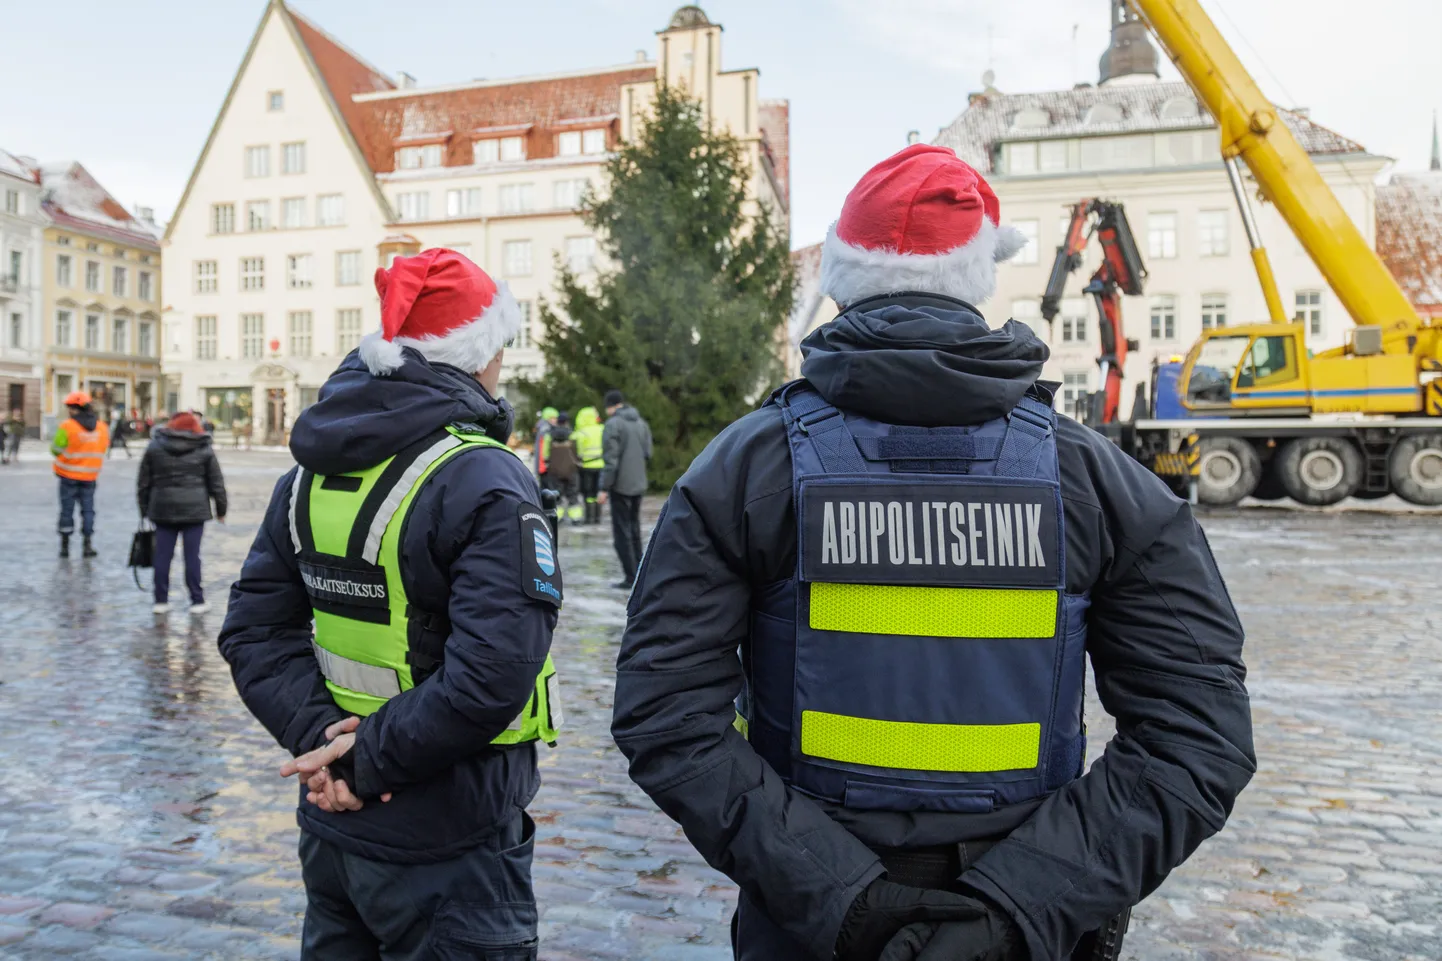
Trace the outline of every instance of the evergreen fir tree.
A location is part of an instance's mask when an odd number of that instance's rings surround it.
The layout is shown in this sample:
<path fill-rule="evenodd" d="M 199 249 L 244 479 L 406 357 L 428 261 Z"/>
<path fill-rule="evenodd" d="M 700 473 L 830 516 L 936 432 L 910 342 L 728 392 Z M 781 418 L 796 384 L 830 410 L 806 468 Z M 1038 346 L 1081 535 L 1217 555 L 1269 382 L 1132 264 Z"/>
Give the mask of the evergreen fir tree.
<path fill-rule="evenodd" d="M 536 409 L 547 404 L 572 411 L 600 403 L 605 390 L 618 387 L 652 426 L 655 450 L 649 473 L 653 487 L 668 488 L 717 432 L 753 408 L 781 373 L 776 349 L 793 299 L 793 275 L 786 238 L 776 230 L 767 212 L 745 196 L 753 173 L 736 139 L 707 129 L 701 107 L 678 90 L 660 86 L 651 117 L 637 140 L 621 146 L 606 168 L 606 189 L 582 200 L 582 219 L 595 231 L 609 264 L 589 287 L 563 265 L 557 287 L 557 310 L 543 301 L 540 310 L 546 371 L 542 379 L 517 384 L 528 400 L 518 424 L 533 424 Z"/>

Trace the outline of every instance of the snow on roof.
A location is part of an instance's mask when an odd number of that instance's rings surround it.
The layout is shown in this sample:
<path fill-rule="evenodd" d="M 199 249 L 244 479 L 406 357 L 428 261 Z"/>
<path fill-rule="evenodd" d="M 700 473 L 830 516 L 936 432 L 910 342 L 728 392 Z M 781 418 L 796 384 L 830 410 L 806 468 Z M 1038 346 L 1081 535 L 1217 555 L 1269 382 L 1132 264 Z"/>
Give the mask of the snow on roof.
<path fill-rule="evenodd" d="M 0 147 L 0 173 L 33 183 L 37 181 L 37 174 L 32 165 Z"/>
<path fill-rule="evenodd" d="M 154 224 L 143 222 L 133 216 L 106 191 L 80 163 L 72 162 L 44 164 L 39 168 L 43 209 L 57 222 L 81 229 L 91 226 L 105 229 L 108 236 L 122 235 L 116 239 L 158 248 L 160 229 Z"/>
<path fill-rule="evenodd" d="M 1076 88 L 1064 91 L 1006 94 L 991 90 L 974 96 L 966 110 L 938 134 L 934 143 L 954 149 L 958 156 L 983 172 L 992 172 L 996 145 L 1006 142 L 1131 133 L 1213 129 L 1217 123 L 1198 101 L 1188 85 L 1177 81 Z M 1283 120 L 1307 152 L 1314 155 L 1365 153 L 1365 147 L 1293 111 L 1278 107 Z"/>
<path fill-rule="evenodd" d="M 1389 182 L 1376 189 L 1377 251 L 1413 305 L 1423 313 L 1442 314 L 1442 172 L 1395 174 Z"/>

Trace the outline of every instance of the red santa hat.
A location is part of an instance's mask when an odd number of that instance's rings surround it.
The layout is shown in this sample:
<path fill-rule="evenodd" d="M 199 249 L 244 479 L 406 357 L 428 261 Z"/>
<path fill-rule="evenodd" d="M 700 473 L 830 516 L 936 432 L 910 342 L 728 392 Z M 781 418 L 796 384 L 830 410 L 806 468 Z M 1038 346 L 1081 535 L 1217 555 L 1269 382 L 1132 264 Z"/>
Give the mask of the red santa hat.
<path fill-rule="evenodd" d="M 822 251 L 821 291 L 841 305 L 851 305 L 870 297 L 905 292 L 920 292 L 946 295 L 977 306 L 996 291 L 996 264 L 1010 258 L 1024 247 L 1027 239 L 1014 227 L 999 225 L 999 201 L 983 177 L 948 148 L 921 144 L 909 146 L 868 171 L 846 198 L 839 220 L 831 226 Z"/>
<path fill-rule="evenodd" d="M 522 324 L 519 306 L 504 283 L 498 284 L 466 257 L 450 249 L 435 248 L 412 257 L 398 257 L 389 269 L 378 269 L 374 280 L 382 302 L 380 331 L 367 335 L 360 344 L 360 357 L 375 376 L 390 373 L 403 365 L 402 347 L 413 347 L 430 361 L 449 364 L 471 373 L 482 369 L 516 336 Z"/>

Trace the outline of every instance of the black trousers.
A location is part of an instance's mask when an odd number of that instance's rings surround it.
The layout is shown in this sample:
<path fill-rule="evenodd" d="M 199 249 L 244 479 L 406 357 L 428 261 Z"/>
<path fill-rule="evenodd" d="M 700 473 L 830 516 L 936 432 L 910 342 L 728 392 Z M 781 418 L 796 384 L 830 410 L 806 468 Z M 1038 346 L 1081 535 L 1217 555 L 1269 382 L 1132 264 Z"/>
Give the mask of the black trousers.
<path fill-rule="evenodd" d="M 167 603 L 169 597 L 170 573 L 177 540 L 181 541 L 183 550 L 185 583 L 192 603 L 197 604 L 204 602 L 200 550 L 204 524 L 194 524 L 181 527 L 157 524 L 155 532 L 154 565 L 154 598 L 157 603 Z"/>
<path fill-rule="evenodd" d="M 531 876 L 535 823 L 522 811 L 485 842 L 453 860 L 427 864 L 397 864 L 368 860 L 302 831 L 299 849 L 307 898 L 301 953 L 301 961 L 537 961 L 537 912 Z"/>
<path fill-rule="evenodd" d="M 622 568 L 624 580 L 628 583 L 634 582 L 643 550 L 640 527 L 640 512 L 642 495 L 623 495 L 614 493 L 609 494 L 614 545 Z"/>

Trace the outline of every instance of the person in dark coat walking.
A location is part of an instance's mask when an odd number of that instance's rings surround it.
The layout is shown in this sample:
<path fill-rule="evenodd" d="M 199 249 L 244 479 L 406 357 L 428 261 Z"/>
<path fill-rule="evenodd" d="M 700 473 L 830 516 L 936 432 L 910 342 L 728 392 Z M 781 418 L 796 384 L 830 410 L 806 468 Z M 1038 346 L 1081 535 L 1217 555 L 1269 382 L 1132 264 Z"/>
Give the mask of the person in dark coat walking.
<path fill-rule="evenodd" d="M 183 544 L 186 587 L 190 595 L 190 614 L 203 614 L 209 609 L 204 597 L 200 548 L 205 523 L 213 518 L 224 524 L 228 502 L 223 475 L 212 447 L 212 437 L 204 432 L 200 420 L 190 413 L 179 413 L 155 431 L 143 455 L 137 478 L 137 496 L 141 515 L 155 524 L 154 585 L 154 614 L 169 613 L 169 575 L 177 540 Z"/>
<path fill-rule="evenodd" d="M 613 587 L 628 590 L 632 587 L 643 551 L 640 528 L 641 503 L 648 486 L 647 465 L 652 455 L 652 437 L 649 426 L 636 410 L 625 402 L 622 392 L 614 389 L 607 392 L 604 399 L 606 415 L 602 440 L 604 466 L 600 480 L 599 504 L 610 502 L 614 546 L 622 567 L 623 579 Z"/>
<path fill-rule="evenodd" d="M 634 779 L 682 828 L 705 859 L 741 887 L 733 930 L 738 961 L 963 959 L 974 961 L 1046 961 L 1085 956 L 1087 940 L 1150 893 L 1224 823 L 1256 767 L 1242 653 L 1243 629 L 1192 509 L 1103 436 L 1050 409 L 1055 385 L 1037 381 L 1049 351 L 1028 327 L 1013 320 L 992 330 L 974 306 L 995 291 L 995 263 L 1019 249 L 985 180 L 946 149 L 918 144 L 875 167 L 851 193 L 823 248 L 822 287 L 842 312 L 803 341 L 802 377 L 716 437 L 675 486 L 657 524 L 632 594 L 618 661 L 613 730 Z M 1103 707 L 1116 718 L 1116 735 L 1087 767 L 1082 709 L 1088 657 Z"/>
<path fill-rule="evenodd" d="M 281 774 L 300 774 L 300 860 L 308 899 L 300 955 L 306 961 L 359 958 L 399 961 L 490 957 L 532 961 L 537 958 L 537 909 L 530 871 L 536 826 L 524 810 L 540 786 L 535 741 L 556 739 L 550 646 L 563 591 L 552 538 L 529 465 L 507 447 L 515 411 L 496 395 L 504 345 L 520 329 L 521 313 L 510 292 L 456 252 L 436 248 L 377 272 L 383 326 L 342 362 L 295 424 L 289 446 L 299 466 L 281 478 L 232 595 L 219 643 L 243 702 L 294 759 Z"/>

